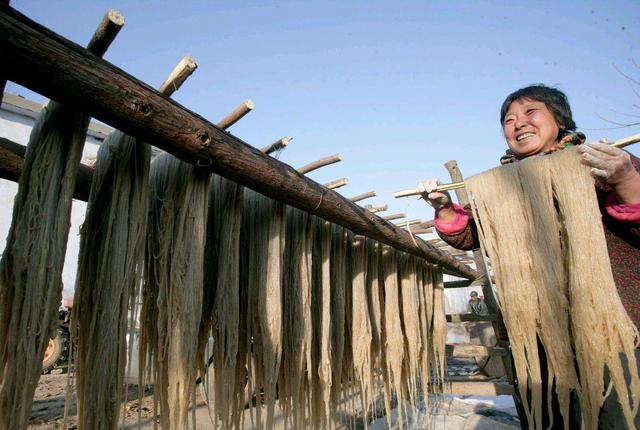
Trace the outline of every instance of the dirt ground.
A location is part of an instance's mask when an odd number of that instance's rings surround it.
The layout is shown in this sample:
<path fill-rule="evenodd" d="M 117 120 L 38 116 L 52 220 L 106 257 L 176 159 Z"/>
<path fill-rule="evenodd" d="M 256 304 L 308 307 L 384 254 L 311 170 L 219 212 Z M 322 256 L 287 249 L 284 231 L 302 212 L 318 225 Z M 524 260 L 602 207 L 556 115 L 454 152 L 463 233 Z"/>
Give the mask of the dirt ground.
<path fill-rule="evenodd" d="M 518 430 L 519 426 L 513 402 L 510 396 L 503 396 L 483 398 L 471 396 L 445 396 L 429 402 L 438 406 L 428 415 L 419 411 L 404 428 L 412 430 L 430 428 L 440 430 L 472 429 L 477 430 Z M 43 375 L 36 390 L 29 429 L 77 429 L 75 398 L 69 401 L 68 419 L 64 419 L 65 399 L 68 381 L 68 375 L 57 368 L 53 374 Z M 124 411 L 124 425 L 119 428 L 149 430 L 154 428 L 153 399 L 152 388 L 146 388 L 141 402 L 138 401 L 138 386 L 131 386 L 128 391 Z M 210 419 L 208 409 L 200 396 L 200 390 L 197 390 L 196 426 L 194 430 L 205 430 L 215 428 Z M 383 430 L 388 429 L 386 418 L 380 417 L 367 425 L 355 425 L 358 429 Z M 275 428 L 284 429 L 281 412 L 276 411 Z M 449 366 L 450 373 L 464 372 L 467 366 Z M 252 429 L 250 418 L 246 417 L 244 429 Z M 398 412 L 394 409 L 391 415 L 395 425 Z"/>
<path fill-rule="evenodd" d="M 31 417 L 28 429 L 77 429 L 75 395 L 70 400 L 67 420 L 64 419 L 65 409 L 65 398 L 68 381 L 68 374 L 57 368 L 52 374 L 42 375 L 35 394 Z M 138 386 L 133 386 L 128 388 L 127 398 L 132 400 L 127 401 L 124 410 L 125 419 L 123 428 L 128 429 L 138 428 L 138 412 L 140 412 L 141 423 L 146 426 L 153 425 L 153 393 L 150 388 L 144 391 L 141 404 L 138 399 Z"/>

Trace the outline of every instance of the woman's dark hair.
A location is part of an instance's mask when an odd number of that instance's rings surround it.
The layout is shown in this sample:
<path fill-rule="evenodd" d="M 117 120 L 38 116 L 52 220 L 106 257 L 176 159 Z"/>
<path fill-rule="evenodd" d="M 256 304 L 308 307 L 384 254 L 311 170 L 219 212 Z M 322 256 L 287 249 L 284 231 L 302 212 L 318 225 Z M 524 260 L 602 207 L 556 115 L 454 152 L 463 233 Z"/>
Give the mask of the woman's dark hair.
<path fill-rule="evenodd" d="M 500 115 L 500 121 L 502 125 L 507 112 L 511 104 L 518 99 L 526 98 L 544 103 L 554 116 L 561 129 L 573 131 L 577 128 L 573 120 L 570 106 L 566 95 L 561 91 L 555 88 L 549 87 L 542 84 L 535 84 L 518 90 L 508 95 L 502 105 Z"/>

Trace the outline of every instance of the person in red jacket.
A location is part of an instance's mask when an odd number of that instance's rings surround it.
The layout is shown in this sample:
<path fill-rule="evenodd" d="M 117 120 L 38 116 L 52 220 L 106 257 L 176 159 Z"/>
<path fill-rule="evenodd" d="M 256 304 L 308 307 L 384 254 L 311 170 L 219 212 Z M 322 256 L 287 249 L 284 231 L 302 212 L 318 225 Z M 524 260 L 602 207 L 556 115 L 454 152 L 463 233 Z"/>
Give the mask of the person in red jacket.
<path fill-rule="evenodd" d="M 566 95 L 557 89 L 540 84 L 520 89 L 507 96 L 501 108 L 500 119 L 505 139 L 509 148 L 500 160 L 501 164 L 514 163 L 526 158 L 541 156 L 572 146 L 578 146 L 583 163 L 591 167 L 591 173 L 596 180 L 596 190 L 614 279 L 622 302 L 628 314 L 636 326 L 640 328 L 640 159 L 625 151 L 602 143 L 585 143 L 585 135 L 577 131 Z M 465 250 L 477 248 L 479 244 L 476 228 L 469 207 L 464 208 L 452 202 L 449 192 L 434 192 L 440 181 L 433 179 L 419 183 L 422 196 L 435 210 L 435 227 L 440 237 L 453 247 Z M 624 428 L 621 414 L 616 406 L 615 394 L 609 397 L 601 412 L 599 428 L 604 429 Z M 640 418 L 636 418 L 636 426 L 640 427 Z"/>

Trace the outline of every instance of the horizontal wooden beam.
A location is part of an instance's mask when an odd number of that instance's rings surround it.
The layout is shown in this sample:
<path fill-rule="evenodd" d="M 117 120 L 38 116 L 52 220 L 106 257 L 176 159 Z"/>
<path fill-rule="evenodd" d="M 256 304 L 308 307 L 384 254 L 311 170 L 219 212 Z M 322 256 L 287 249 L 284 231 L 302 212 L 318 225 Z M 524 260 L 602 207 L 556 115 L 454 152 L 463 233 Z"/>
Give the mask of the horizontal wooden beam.
<path fill-rule="evenodd" d="M 18 182 L 21 174 L 26 150 L 26 146 L 21 145 L 5 138 L 0 137 L 0 177 L 11 181 Z M 76 179 L 76 184 L 74 194 L 74 198 L 84 201 L 88 200 L 94 169 L 84 164 L 80 164 Z"/>
<path fill-rule="evenodd" d="M 466 345 L 446 345 L 445 350 L 445 356 L 464 358 L 462 357 L 475 357 L 498 356 L 506 355 L 508 352 L 505 348 L 497 347 L 492 347 L 464 344 Z"/>
<path fill-rule="evenodd" d="M 514 395 L 514 387 L 506 382 L 482 381 L 472 381 L 465 382 L 460 381 L 446 382 L 444 384 L 444 392 L 448 394 L 466 395 L 487 396 L 510 395 Z"/>
<path fill-rule="evenodd" d="M 441 265 L 445 271 L 467 278 L 476 278 L 476 271 L 420 240 L 369 212 L 337 193 L 300 174 L 293 168 L 273 158 L 226 132 L 104 60 L 92 55 L 80 46 L 63 38 L 7 6 L 0 4 L 0 63 L 7 78 L 45 96 L 78 109 L 142 141 L 149 142 L 185 161 L 209 170 L 271 198 L 285 203 L 393 247 Z"/>
<path fill-rule="evenodd" d="M 466 314 L 446 314 L 446 322 L 468 322 L 491 321 L 497 321 L 497 315 L 495 314 L 484 315 Z"/>

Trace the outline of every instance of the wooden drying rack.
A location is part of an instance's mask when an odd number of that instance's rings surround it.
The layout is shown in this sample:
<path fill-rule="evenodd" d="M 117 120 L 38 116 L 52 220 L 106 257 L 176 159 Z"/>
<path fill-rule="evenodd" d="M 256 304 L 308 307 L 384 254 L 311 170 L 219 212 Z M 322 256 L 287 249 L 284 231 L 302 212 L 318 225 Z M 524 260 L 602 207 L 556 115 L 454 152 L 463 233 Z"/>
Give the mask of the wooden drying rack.
<path fill-rule="evenodd" d="M 357 205 L 352 201 L 304 176 L 286 164 L 266 155 L 143 83 L 107 62 L 90 54 L 86 50 L 34 22 L 5 4 L 0 4 L 0 73 L 6 78 L 57 101 L 70 105 L 130 135 L 149 142 L 183 160 L 209 170 L 267 196 L 315 215 L 383 243 L 441 266 L 445 272 L 469 279 L 477 278 L 476 271 L 436 248 Z"/>
<path fill-rule="evenodd" d="M 354 203 L 376 195 L 371 192 L 348 199 L 313 181 L 289 166 L 264 154 L 285 147 L 291 139 L 283 138 L 259 151 L 223 130 L 229 121 L 240 118 L 254 107 L 250 99 L 216 125 L 189 111 L 167 97 L 105 61 L 90 54 L 84 49 L 30 20 L 0 1 L 0 90 L 9 79 L 53 99 L 77 107 L 88 114 L 142 140 L 149 142 L 187 162 L 200 166 L 272 198 L 316 215 L 366 236 L 439 265 L 446 272 L 472 280 L 445 283 L 446 289 L 479 284 L 486 274 L 478 252 L 474 253 L 477 270 L 473 270 L 447 253 L 387 221 L 405 214 L 389 215 L 384 219 Z M 500 346 L 448 345 L 446 355 L 466 357 L 485 355 L 500 356 L 508 373 L 510 384 L 514 384 L 512 365 L 505 328 L 490 287 L 481 283 L 491 315 L 484 317 L 465 315 L 447 315 L 447 321 L 492 321 Z M 18 181 L 25 148 L 0 138 L 0 165 L 0 177 Z M 512 387 L 472 378 L 466 381 L 450 381 L 447 389 L 453 393 L 496 395 L 518 393 Z M 79 173 L 76 197 L 86 200 L 94 171 L 84 166 Z M 461 181 L 462 177 L 454 161 L 447 165 L 454 181 Z M 463 204 L 467 198 L 460 193 L 458 199 Z M 522 410 L 516 395 L 516 405 Z"/>

